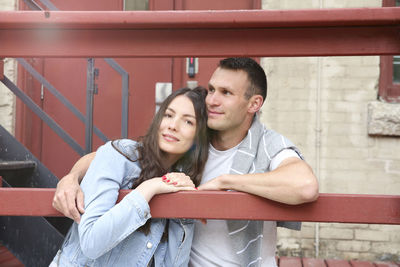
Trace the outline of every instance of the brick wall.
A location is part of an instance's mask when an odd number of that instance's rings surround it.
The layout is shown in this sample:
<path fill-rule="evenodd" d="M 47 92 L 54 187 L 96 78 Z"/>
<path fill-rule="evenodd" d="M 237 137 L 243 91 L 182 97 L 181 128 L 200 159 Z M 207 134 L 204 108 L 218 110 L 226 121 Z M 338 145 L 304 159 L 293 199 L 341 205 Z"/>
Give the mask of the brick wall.
<path fill-rule="evenodd" d="M 319 178 L 321 192 L 331 193 L 400 194 L 400 138 L 388 137 L 372 137 L 368 135 L 367 126 L 368 103 L 377 100 L 379 69 L 379 56 L 370 57 L 276 58 L 263 58 L 262 63 L 269 77 L 267 101 L 264 105 L 262 119 L 265 124 L 290 138 L 302 151 Z M 315 257 L 318 250 L 319 257 L 373 260 L 400 260 L 400 226 L 350 224 L 304 223 L 301 232 L 279 229 L 278 234 L 278 250 L 280 255 Z M 263 0 L 263 9 L 337 8 L 358 7 L 381 7 L 381 1 L 346 1 L 342 0 L 330 1 L 291 1 Z"/>
<path fill-rule="evenodd" d="M 15 98 L 13 94 L 0 82 L 0 125 L 6 128 L 9 132 L 14 133 L 14 125 L 15 103 Z M 14 80 L 16 79 L 16 65 L 14 60 L 10 59 L 5 59 L 4 73 L 9 79 Z M 0 10 L 4 11 L 5 10 L 16 10 L 16 1 L 12 0 L 0 0 Z"/>

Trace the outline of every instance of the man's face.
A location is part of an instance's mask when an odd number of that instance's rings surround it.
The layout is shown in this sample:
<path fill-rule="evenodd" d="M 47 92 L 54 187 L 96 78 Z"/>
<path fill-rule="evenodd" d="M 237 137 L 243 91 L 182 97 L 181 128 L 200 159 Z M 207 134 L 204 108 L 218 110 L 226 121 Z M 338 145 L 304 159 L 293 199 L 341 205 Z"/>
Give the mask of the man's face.
<path fill-rule="evenodd" d="M 245 93 L 249 85 L 248 76 L 246 72 L 241 70 L 236 71 L 226 69 L 218 68 L 213 74 L 209 82 L 208 94 L 206 98 L 206 102 L 208 113 L 208 126 L 212 129 L 219 131 L 235 130 L 239 128 L 246 118 L 249 102 L 245 97 Z"/>

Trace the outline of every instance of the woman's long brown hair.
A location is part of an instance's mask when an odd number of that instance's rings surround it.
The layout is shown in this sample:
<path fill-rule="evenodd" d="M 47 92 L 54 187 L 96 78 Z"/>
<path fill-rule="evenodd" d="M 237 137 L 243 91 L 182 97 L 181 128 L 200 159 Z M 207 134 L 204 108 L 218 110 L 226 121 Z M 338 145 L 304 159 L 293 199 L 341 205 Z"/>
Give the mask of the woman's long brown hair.
<path fill-rule="evenodd" d="M 182 88 L 170 94 L 161 105 L 152 122 L 145 136 L 141 137 L 137 149 L 139 155 L 138 160 L 142 170 L 140 175 L 134 182 L 132 187 L 133 189 L 146 180 L 156 177 L 160 177 L 168 172 L 175 171 L 183 172 L 190 177 L 197 187 L 200 183 L 205 164 L 208 156 L 209 137 L 207 125 L 207 111 L 205 103 L 205 98 L 208 92 L 202 87 L 197 87 L 194 89 L 186 88 Z M 158 131 L 166 110 L 170 104 L 176 97 L 182 95 L 186 96 L 192 103 L 194 107 L 196 119 L 196 131 L 192 147 L 169 169 L 164 168 L 162 162 L 166 152 L 160 150 L 158 139 Z M 140 230 L 148 234 L 150 230 L 150 219 Z M 124 155 L 130 158 L 130 155 Z"/>

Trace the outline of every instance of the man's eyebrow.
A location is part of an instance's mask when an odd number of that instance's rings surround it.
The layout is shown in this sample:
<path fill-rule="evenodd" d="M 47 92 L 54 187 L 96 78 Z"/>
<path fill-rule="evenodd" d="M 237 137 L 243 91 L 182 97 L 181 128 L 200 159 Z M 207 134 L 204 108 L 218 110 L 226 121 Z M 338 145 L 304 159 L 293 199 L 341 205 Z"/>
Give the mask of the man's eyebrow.
<path fill-rule="evenodd" d="M 232 91 L 233 90 L 229 87 L 219 87 L 224 90 Z M 209 82 L 208 87 L 209 88 L 215 89 L 215 87 L 211 84 Z"/>

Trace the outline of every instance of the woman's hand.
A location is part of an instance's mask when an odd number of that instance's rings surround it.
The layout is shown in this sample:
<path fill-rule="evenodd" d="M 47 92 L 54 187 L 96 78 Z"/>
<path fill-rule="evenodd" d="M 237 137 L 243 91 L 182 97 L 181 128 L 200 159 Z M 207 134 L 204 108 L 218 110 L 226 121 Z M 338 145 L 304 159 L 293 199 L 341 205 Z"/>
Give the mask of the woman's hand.
<path fill-rule="evenodd" d="M 183 190 L 195 190 L 194 185 L 191 181 L 189 177 L 185 175 L 183 176 L 179 175 L 179 178 L 175 177 L 172 183 L 171 182 L 167 183 L 163 181 L 163 178 L 159 177 L 150 179 L 145 181 L 138 186 L 135 190 L 137 190 L 145 198 L 148 203 L 154 195 L 175 192 Z M 186 180 L 190 180 L 190 183 Z M 165 181 L 167 180 L 169 179 L 165 179 Z"/>
<path fill-rule="evenodd" d="M 163 182 L 167 184 L 176 186 L 177 187 L 191 187 L 195 188 L 194 182 L 190 179 L 191 178 L 184 173 L 180 172 L 171 172 L 173 173 L 168 173 L 162 177 Z"/>

